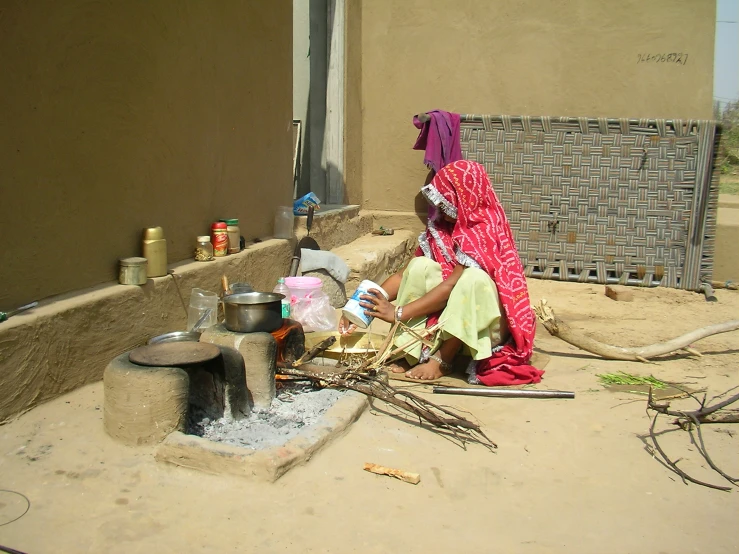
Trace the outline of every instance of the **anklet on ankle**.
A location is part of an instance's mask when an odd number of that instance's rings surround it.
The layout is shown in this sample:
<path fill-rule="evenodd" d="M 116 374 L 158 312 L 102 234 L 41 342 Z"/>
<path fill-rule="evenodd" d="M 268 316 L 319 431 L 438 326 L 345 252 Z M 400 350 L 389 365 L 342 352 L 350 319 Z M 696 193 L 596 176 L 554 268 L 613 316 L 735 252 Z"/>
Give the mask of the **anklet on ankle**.
<path fill-rule="evenodd" d="M 449 363 L 444 361 L 438 356 L 434 355 L 430 355 L 429 358 L 434 360 L 438 362 L 442 371 L 449 372 L 452 368 L 452 364 Z"/>

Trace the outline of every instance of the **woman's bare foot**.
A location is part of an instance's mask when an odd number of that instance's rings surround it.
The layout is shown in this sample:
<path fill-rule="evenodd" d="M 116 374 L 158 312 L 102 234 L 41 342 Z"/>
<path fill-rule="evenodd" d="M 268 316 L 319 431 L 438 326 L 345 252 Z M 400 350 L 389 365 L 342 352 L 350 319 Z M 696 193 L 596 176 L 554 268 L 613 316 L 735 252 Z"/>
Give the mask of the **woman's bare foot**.
<path fill-rule="evenodd" d="M 406 372 L 405 376 L 412 379 L 425 380 L 433 380 L 438 379 L 450 372 L 444 370 L 438 360 L 433 359 L 429 359 L 426 363 L 419 364 L 412 369 Z"/>
<path fill-rule="evenodd" d="M 430 357 L 428 361 L 416 366 L 405 374 L 407 378 L 422 380 L 435 380 L 451 372 L 451 362 L 459 351 L 462 345 L 461 340 L 455 337 L 451 337 L 443 342 L 438 352 Z"/>
<path fill-rule="evenodd" d="M 404 373 L 409 372 L 410 366 L 406 360 L 401 359 L 387 366 L 388 371 L 394 373 Z"/>

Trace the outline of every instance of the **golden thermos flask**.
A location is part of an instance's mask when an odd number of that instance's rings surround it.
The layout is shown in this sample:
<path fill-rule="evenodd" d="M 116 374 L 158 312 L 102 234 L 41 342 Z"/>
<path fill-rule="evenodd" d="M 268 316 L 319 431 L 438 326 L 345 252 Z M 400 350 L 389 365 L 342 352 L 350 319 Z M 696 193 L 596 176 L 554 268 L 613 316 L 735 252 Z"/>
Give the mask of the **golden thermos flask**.
<path fill-rule="evenodd" d="M 166 241 L 162 227 L 153 227 L 144 230 L 143 245 L 143 257 L 148 260 L 147 269 L 147 277 L 158 277 L 167 275 L 167 250 Z"/>

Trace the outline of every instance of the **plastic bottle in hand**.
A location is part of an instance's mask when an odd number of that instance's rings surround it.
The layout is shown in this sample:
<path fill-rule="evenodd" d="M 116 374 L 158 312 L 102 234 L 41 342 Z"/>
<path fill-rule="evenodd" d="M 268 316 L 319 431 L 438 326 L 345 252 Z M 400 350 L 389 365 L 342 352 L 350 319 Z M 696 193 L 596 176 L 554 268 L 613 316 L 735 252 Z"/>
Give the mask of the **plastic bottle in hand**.
<path fill-rule="evenodd" d="M 285 296 L 281 301 L 282 313 L 282 317 L 286 319 L 290 317 L 291 307 L 291 294 L 290 290 L 285 283 L 285 278 L 279 278 L 277 284 L 273 290 L 274 293 L 282 294 Z"/>

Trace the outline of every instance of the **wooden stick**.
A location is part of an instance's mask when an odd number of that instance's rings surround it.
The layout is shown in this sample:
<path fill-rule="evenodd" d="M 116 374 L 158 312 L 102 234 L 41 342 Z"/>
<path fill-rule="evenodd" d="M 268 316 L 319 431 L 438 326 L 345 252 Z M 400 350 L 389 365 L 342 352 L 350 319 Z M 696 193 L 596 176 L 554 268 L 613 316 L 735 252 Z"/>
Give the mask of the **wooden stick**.
<path fill-rule="evenodd" d="M 416 485 L 420 482 L 420 474 L 409 472 L 402 470 L 390 468 L 372 463 L 365 463 L 363 469 L 374 474 L 390 476 L 405 482 Z"/>
<path fill-rule="evenodd" d="M 427 328 L 421 332 L 421 336 L 417 336 L 411 339 L 409 342 L 402 346 L 397 348 L 388 354 L 386 359 L 390 359 L 397 354 L 404 351 L 409 347 L 421 341 L 425 338 L 437 331 L 443 324 L 443 322 L 439 322 L 433 326 Z"/>
<path fill-rule="evenodd" d="M 366 360 L 359 366 L 358 371 L 362 371 L 365 370 L 376 362 L 381 364 L 387 351 L 391 344 L 400 323 L 396 321 L 383 341 L 375 356 Z"/>
<path fill-rule="evenodd" d="M 297 367 L 301 365 L 310 361 L 335 343 L 337 338 L 334 336 L 330 336 L 319 343 L 315 346 L 309 351 L 303 354 L 299 359 L 292 363 L 292 367 Z"/>
<path fill-rule="evenodd" d="M 596 340 L 570 328 L 568 324 L 557 317 L 552 309 L 546 304 L 546 300 L 542 300 L 535 310 L 537 317 L 551 335 L 561 339 L 568 343 L 581 349 L 598 355 L 606 359 L 636 361 L 644 362 L 649 359 L 689 348 L 692 343 L 707 337 L 739 329 L 739 320 L 734 320 L 701 328 L 668 341 L 640 347 L 628 348 L 610 345 Z"/>

